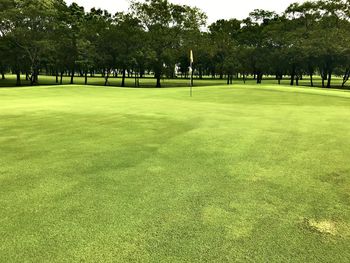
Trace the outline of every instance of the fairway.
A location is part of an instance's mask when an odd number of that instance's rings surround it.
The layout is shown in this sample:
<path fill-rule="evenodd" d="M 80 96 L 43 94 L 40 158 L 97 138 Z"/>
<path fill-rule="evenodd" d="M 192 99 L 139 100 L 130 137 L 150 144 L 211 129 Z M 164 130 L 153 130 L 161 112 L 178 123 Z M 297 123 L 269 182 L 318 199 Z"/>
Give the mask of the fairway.
<path fill-rule="evenodd" d="M 217 86 L 194 88 L 194 98 L 189 98 L 189 90 L 185 88 L 155 89 L 110 88 L 89 86 L 47 86 L 23 88 L 0 88 L 0 262 L 350 262 L 350 92 L 270 85 L 235 85 L 231 86 Z"/>

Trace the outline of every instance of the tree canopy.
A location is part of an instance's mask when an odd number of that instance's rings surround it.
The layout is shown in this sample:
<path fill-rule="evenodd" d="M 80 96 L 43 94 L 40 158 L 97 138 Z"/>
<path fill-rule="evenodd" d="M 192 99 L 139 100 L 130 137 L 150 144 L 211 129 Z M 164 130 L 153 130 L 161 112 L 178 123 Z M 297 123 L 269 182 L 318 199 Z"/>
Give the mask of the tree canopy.
<path fill-rule="evenodd" d="M 125 86 L 125 78 L 130 75 L 141 77 L 151 73 L 156 80 L 156 86 L 161 88 L 161 77 L 175 78 L 178 74 L 188 78 L 189 50 L 195 53 L 194 74 L 201 78 L 205 75 L 222 78 L 226 77 L 229 85 L 235 76 L 240 76 L 244 79 L 250 74 L 260 84 L 265 76 L 275 76 L 278 82 L 287 75 L 291 85 L 299 85 L 299 80 L 305 76 L 310 76 L 310 85 L 313 86 L 313 75 L 321 75 L 323 87 L 331 87 L 333 75 L 343 75 L 343 87 L 350 77 L 350 0 L 323 0 L 292 4 L 281 14 L 265 10 L 253 10 L 247 18 L 242 20 L 233 19 L 225 20 L 221 19 L 209 25 L 206 24 L 207 15 L 197 8 L 184 5 L 174 4 L 166 0 L 131 1 L 129 12 L 112 14 L 104 10 L 94 8 L 89 11 L 75 3 L 68 6 L 63 0 L 0 0 L 0 73 L 5 79 L 5 73 L 10 72 L 17 75 L 17 85 L 21 85 L 21 74 L 25 75 L 32 85 L 38 84 L 40 74 L 56 75 L 56 83 L 62 83 L 62 75 L 69 74 L 72 84 L 76 75 L 85 76 L 85 83 L 88 84 L 88 75 L 103 74 L 107 86 L 111 77 L 122 76 L 121 86 Z"/>

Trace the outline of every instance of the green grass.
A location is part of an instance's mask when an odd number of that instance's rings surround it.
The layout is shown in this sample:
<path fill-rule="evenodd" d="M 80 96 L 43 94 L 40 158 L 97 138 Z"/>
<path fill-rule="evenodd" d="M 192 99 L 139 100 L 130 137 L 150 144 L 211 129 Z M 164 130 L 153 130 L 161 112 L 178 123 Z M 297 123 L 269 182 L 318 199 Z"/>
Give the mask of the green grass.
<path fill-rule="evenodd" d="M 195 88 L 193 99 L 188 97 L 188 89 L 128 89 L 75 86 L 0 89 L 0 262 L 349 262 L 350 255 L 350 92 L 342 91 L 271 86 L 235 85 Z"/>

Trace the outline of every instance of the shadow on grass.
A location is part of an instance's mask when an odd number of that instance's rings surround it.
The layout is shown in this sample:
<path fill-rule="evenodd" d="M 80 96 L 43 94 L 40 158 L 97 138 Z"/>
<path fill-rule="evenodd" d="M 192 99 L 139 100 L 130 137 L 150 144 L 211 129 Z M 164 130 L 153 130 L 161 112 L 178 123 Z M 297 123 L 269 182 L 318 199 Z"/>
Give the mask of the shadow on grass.
<path fill-rule="evenodd" d="M 39 78 L 39 84 L 34 86 L 50 86 L 73 85 L 85 85 L 85 81 L 84 77 L 75 77 L 74 84 L 70 84 L 70 77 L 64 76 L 62 84 L 56 83 L 55 76 L 40 75 Z M 105 79 L 100 76 L 96 77 L 89 77 L 87 86 L 114 87 L 121 88 L 121 78 L 110 78 L 108 84 L 104 86 Z M 139 86 L 135 86 L 135 78 L 126 78 L 125 88 L 155 88 L 156 80 L 152 77 L 146 77 L 139 79 Z M 227 80 L 218 78 L 205 77 L 201 79 L 195 78 L 193 87 L 214 86 L 232 86 L 227 84 Z M 15 88 L 28 87 L 32 86 L 29 80 L 26 80 L 22 75 L 21 86 L 16 86 L 16 79 L 14 75 L 7 75 L 5 79 L 0 79 L 0 88 Z M 190 80 L 182 78 L 175 78 L 173 79 L 162 79 L 161 83 L 162 87 L 160 88 L 189 87 L 190 85 Z M 278 86 L 277 80 L 272 77 L 264 79 L 262 84 L 256 84 L 256 82 L 253 78 L 247 79 L 245 83 L 242 79 L 234 79 L 233 85 L 256 85 L 257 87 L 261 85 L 274 85 Z M 349 86 L 342 87 L 342 78 L 334 78 L 332 87 L 326 89 L 350 90 Z M 315 78 L 313 88 L 323 88 L 322 85 L 321 78 Z M 308 79 L 300 80 L 299 87 L 311 87 Z M 290 84 L 290 79 L 286 78 L 281 81 L 281 86 L 288 85 Z"/>

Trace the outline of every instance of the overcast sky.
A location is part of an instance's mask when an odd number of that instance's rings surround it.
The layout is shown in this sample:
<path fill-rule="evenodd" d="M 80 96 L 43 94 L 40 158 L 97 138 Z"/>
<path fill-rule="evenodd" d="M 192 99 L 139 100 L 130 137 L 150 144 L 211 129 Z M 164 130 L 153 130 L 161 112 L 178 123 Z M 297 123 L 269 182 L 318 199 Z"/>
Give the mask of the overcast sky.
<path fill-rule="evenodd" d="M 170 2 L 189 5 L 196 6 L 200 8 L 207 13 L 209 22 L 213 22 L 219 19 L 237 18 L 239 19 L 246 18 L 250 12 L 256 9 L 264 9 L 273 11 L 282 12 L 286 9 L 288 5 L 294 2 L 302 2 L 302 0 L 170 0 Z M 129 5 L 127 0 L 66 0 L 67 3 L 77 2 L 78 4 L 84 6 L 88 10 L 94 7 L 105 9 L 112 13 L 119 11 L 126 11 Z"/>

